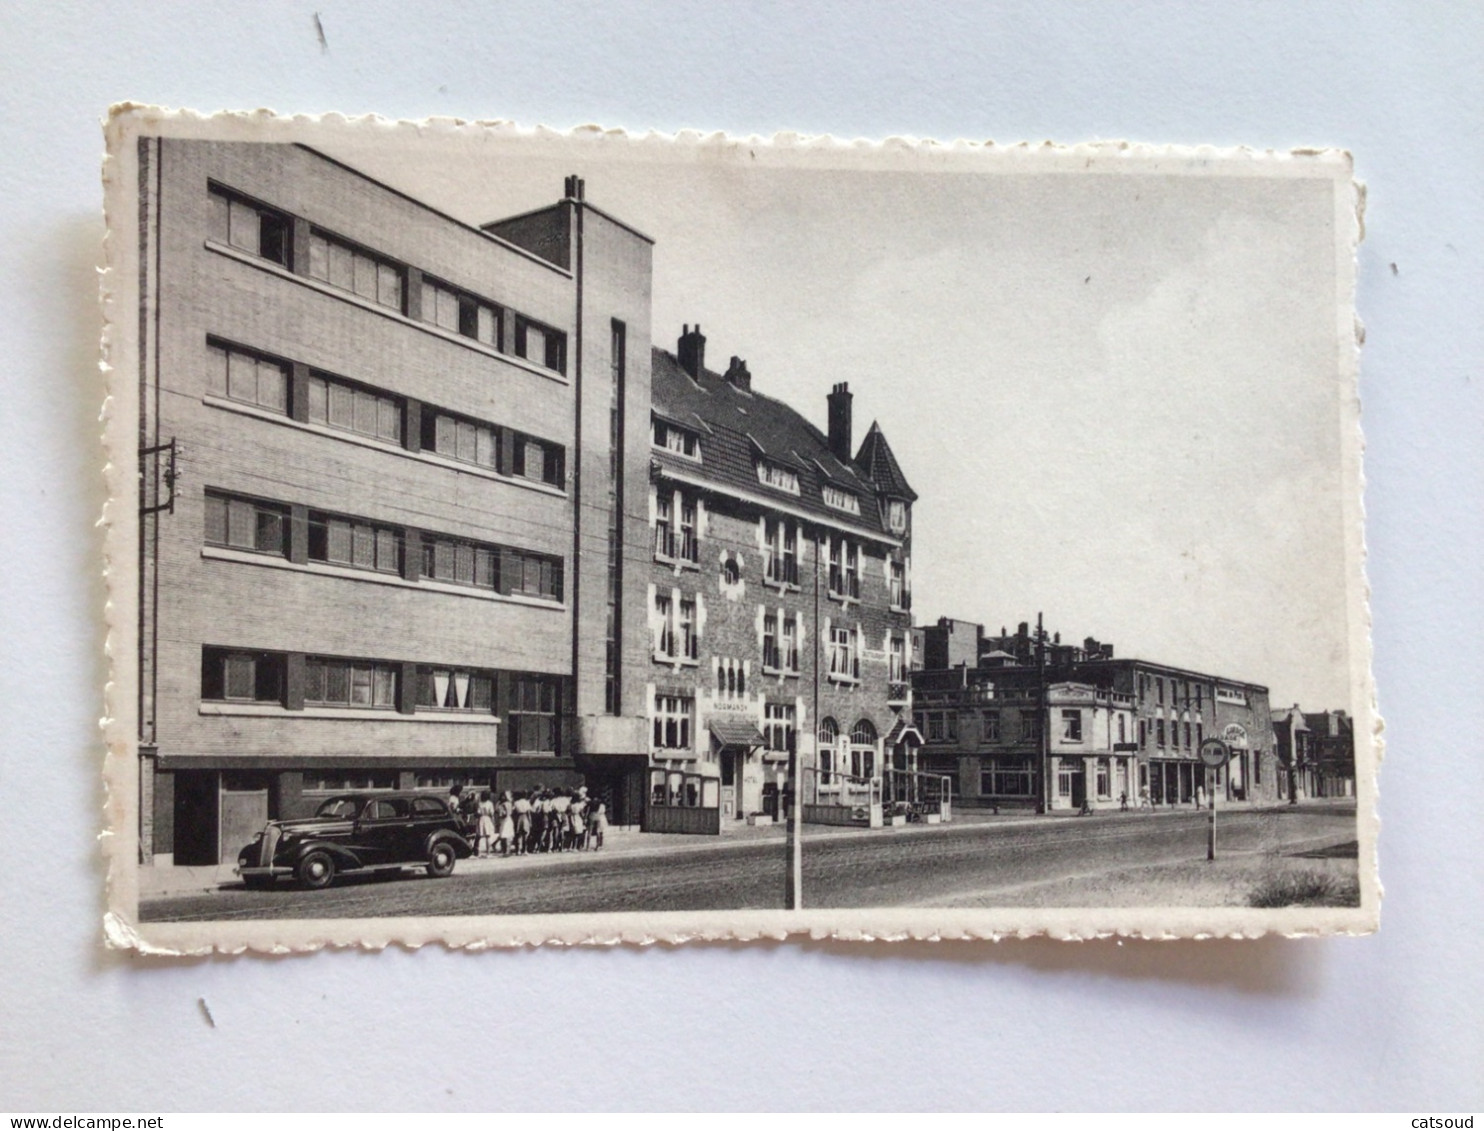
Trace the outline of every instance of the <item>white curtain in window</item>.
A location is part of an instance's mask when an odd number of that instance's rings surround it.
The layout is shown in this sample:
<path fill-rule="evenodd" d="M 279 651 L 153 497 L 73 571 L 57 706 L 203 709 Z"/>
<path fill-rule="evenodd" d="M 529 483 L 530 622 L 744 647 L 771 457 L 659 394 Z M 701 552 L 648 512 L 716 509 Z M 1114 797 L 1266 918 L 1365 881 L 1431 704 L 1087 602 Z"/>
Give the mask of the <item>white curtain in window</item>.
<path fill-rule="evenodd" d="M 444 707 L 447 703 L 447 694 L 450 681 L 450 675 L 449 671 L 434 670 L 433 677 L 436 705 Z"/>

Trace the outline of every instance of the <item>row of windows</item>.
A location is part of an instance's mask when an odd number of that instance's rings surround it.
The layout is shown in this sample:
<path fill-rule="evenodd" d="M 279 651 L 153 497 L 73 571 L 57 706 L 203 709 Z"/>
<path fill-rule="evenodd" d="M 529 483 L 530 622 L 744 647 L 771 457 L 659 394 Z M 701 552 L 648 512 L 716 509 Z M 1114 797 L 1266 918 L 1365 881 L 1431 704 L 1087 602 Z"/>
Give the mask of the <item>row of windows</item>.
<path fill-rule="evenodd" d="M 305 560 L 396 575 L 415 580 L 418 576 L 448 583 L 559 602 L 563 599 L 563 562 L 556 557 L 416 531 L 416 563 L 408 561 L 408 546 L 413 543 L 413 531 L 357 518 L 311 510 L 306 512 L 307 536 L 304 550 Z M 292 559 L 291 509 L 288 505 L 208 491 L 205 497 L 205 544 Z"/>
<path fill-rule="evenodd" d="M 821 488 L 824 505 L 858 516 L 860 513 L 860 505 L 858 496 L 829 484 L 824 484 Z"/>
<path fill-rule="evenodd" d="M 1204 733 L 1203 724 L 1198 722 L 1193 725 L 1188 721 L 1181 723 L 1170 719 L 1167 732 L 1165 719 L 1155 719 L 1154 724 L 1154 738 L 1156 746 L 1163 747 L 1197 749 L 1203 740 Z M 1141 719 L 1139 723 L 1139 742 L 1141 747 L 1147 745 L 1148 739 L 1147 721 Z"/>
<path fill-rule="evenodd" d="M 653 651 L 656 658 L 668 662 L 698 659 L 700 642 L 695 599 L 661 592 L 655 594 Z M 799 619 L 797 614 L 768 612 L 763 615 L 763 667 L 766 672 L 799 673 Z M 840 682 L 858 681 L 860 677 L 860 630 L 855 628 L 831 627 L 826 651 L 826 669 L 830 677 Z M 892 682 L 904 680 L 906 667 L 906 640 L 899 635 L 889 640 L 888 677 Z"/>
<path fill-rule="evenodd" d="M 1203 704 L 1204 690 L 1201 682 L 1178 680 L 1174 677 L 1168 677 L 1169 704 L 1175 706 L 1201 708 Z M 1166 678 L 1141 672 L 1140 681 L 1141 697 L 1148 698 L 1152 689 L 1157 704 L 1163 706 L 1166 701 Z"/>
<path fill-rule="evenodd" d="M 696 502 L 684 493 L 659 491 L 655 499 L 655 557 L 659 560 L 698 563 L 700 558 Z M 797 587 L 799 583 L 799 524 L 791 519 L 765 518 L 763 522 L 763 574 L 766 582 L 785 587 Z M 824 551 L 828 557 L 827 585 L 831 595 L 841 599 L 859 599 L 861 592 L 861 549 L 857 542 L 831 535 Z M 889 566 L 889 600 L 893 608 L 906 610 L 910 605 L 904 561 L 893 559 Z M 741 572 L 735 558 L 729 555 L 723 565 L 724 581 L 731 586 L 740 580 Z"/>
<path fill-rule="evenodd" d="M 443 457 L 561 488 L 565 483 L 565 452 L 563 446 L 424 404 L 416 404 L 416 421 L 409 421 L 409 404 L 402 398 L 314 370 L 302 388 L 303 406 L 296 406 L 288 362 L 234 345 L 208 340 L 207 392 L 320 426 L 364 436 L 388 443 L 433 452 Z"/>
<path fill-rule="evenodd" d="M 789 468 L 760 459 L 756 464 L 756 471 L 759 483 L 772 488 L 794 495 L 800 495 L 799 479 L 796 472 Z"/>
<path fill-rule="evenodd" d="M 412 317 L 518 357 L 549 370 L 566 373 L 566 334 L 451 285 L 420 275 L 415 297 L 408 287 L 409 267 L 319 228 L 308 229 L 308 263 L 295 263 L 292 217 L 286 213 L 250 201 L 215 185 L 209 192 L 210 210 L 209 235 L 212 239 L 357 296 L 402 315 Z"/>
<path fill-rule="evenodd" d="M 1014 761 L 999 761 L 983 764 L 980 773 L 980 794 L 990 796 L 1033 796 L 1035 792 L 1033 766 L 1029 760 Z"/>
<path fill-rule="evenodd" d="M 696 503 L 686 497 L 660 493 L 654 500 L 654 556 L 661 561 L 700 562 L 700 546 L 696 531 Z M 798 586 L 798 524 L 790 519 L 766 518 L 763 522 L 763 576 L 765 581 L 781 586 Z M 828 539 L 828 586 L 832 598 L 858 600 L 861 595 L 861 549 L 858 544 L 842 537 Z M 909 609 L 911 602 L 907 589 L 907 565 L 894 558 L 890 562 L 889 599 L 893 609 Z M 736 585 L 743 572 L 730 554 L 722 568 L 727 585 Z M 674 521 L 678 510 L 680 521 Z"/>
<path fill-rule="evenodd" d="M 390 712 L 398 710 L 404 665 L 383 661 L 305 655 L 302 659 L 302 684 L 298 693 L 305 707 L 383 709 Z M 288 706 L 290 654 L 204 646 L 201 664 L 201 699 L 205 702 L 274 704 Z M 511 753 L 555 753 L 558 747 L 560 698 L 557 677 L 512 675 L 504 707 Z M 413 669 L 412 701 L 417 710 L 489 715 L 496 711 L 496 673 L 485 670 L 419 665 Z"/>
<path fill-rule="evenodd" d="M 857 721 L 850 732 L 846 749 L 841 752 L 839 727 L 833 718 L 826 717 L 821 722 L 817 732 L 819 767 L 819 784 L 821 788 L 832 788 L 839 784 L 836 780 L 836 774 L 847 774 L 859 779 L 873 777 L 875 769 L 875 745 L 877 741 L 877 730 L 870 720 L 863 718 Z"/>
<path fill-rule="evenodd" d="M 655 418 L 652 422 L 652 442 L 655 447 L 699 461 L 701 457 L 699 441 L 695 433 Z"/>
<path fill-rule="evenodd" d="M 869 777 L 873 773 L 877 730 L 868 719 L 860 719 L 853 728 L 849 736 L 851 767 L 848 771 L 836 762 L 840 730 L 833 719 L 827 718 L 821 723 L 818 734 L 821 775 L 821 784 L 827 784 L 836 771 Z M 652 745 L 657 750 L 692 750 L 695 698 L 689 695 L 657 692 L 653 699 L 652 722 Z M 797 747 L 796 708 L 792 703 L 770 702 L 764 704 L 763 732 L 767 751 L 778 753 L 793 753 Z"/>
<path fill-rule="evenodd" d="M 652 442 L 654 447 L 697 461 L 701 459 L 700 441 L 695 433 L 658 418 L 652 420 Z M 798 475 L 793 469 L 760 459 L 755 466 L 760 484 L 795 495 L 800 495 Z M 857 517 L 862 513 L 858 495 L 826 482 L 821 487 L 822 502 L 829 507 Z M 886 517 L 888 527 L 893 533 L 900 534 L 906 530 L 906 503 L 900 500 L 892 500 L 887 503 Z"/>
<path fill-rule="evenodd" d="M 923 710 L 915 713 L 916 723 L 928 742 L 958 741 L 960 712 L 952 710 Z M 1083 711 L 1074 708 L 1059 710 L 1059 735 L 1062 742 L 1082 742 L 1084 737 Z M 979 712 L 981 742 L 1002 742 L 1002 719 L 999 710 Z M 1020 741 L 1039 740 L 1041 731 L 1039 714 L 1021 713 L 1020 718 Z M 1116 715 L 1114 726 L 1115 742 L 1122 743 L 1127 742 L 1127 723 L 1125 715 Z"/>

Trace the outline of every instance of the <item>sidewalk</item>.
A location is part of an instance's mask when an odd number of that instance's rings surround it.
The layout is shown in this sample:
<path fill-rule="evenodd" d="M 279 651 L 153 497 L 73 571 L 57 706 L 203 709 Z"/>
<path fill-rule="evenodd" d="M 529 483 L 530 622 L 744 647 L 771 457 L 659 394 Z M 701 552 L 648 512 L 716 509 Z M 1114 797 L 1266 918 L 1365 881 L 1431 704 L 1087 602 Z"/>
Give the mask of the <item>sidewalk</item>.
<path fill-rule="evenodd" d="M 668 854 L 724 851 L 760 842 L 784 840 L 788 832 L 784 825 L 753 826 L 737 822 L 728 824 L 720 836 L 647 833 L 634 828 L 609 828 L 602 851 L 528 854 L 516 857 L 467 858 L 459 861 L 454 875 L 569 866 L 585 861 L 645 857 Z M 1038 825 L 1069 820 L 1081 820 L 1093 823 L 1199 815 L 1193 807 L 1181 806 L 1140 811 L 1098 810 L 1083 818 L 1071 810 L 1057 810 L 1048 817 L 1024 810 L 995 814 L 988 810 L 958 808 L 951 823 L 934 825 L 916 824 L 871 829 L 855 826 L 804 825 L 804 843 L 827 838 L 872 838 L 931 835 L 987 826 Z M 139 868 L 139 889 L 141 900 L 204 894 L 241 886 L 231 863 L 212 866 L 160 866 Z M 1218 806 L 1218 812 L 1267 808 L 1289 809 L 1288 805 L 1270 806 L 1241 803 Z"/>
<path fill-rule="evenodd" d="M 784 840 L 788 832 L 784 825 L 752 826 L 740 821 L 726 827 L 720 836 L 649 833 L 633 828 L 609 828 L 602 850 L 527 854 L 519 856 L 461 859 L 454 875 L 492 872 L 521 868 L 557 867 L 584 861 L 652 856 L 671 853 L 721 851 L 768 840 Z M 216 892 L 224 887 L 241 887 L 232 863 L 218 865 L 141 867 L 139 871 L 139 898 L 146 900 Z M 950 830 L 956 827 L 1024 822 L 1031 813 L 992 814 L 986 811 L 961 814 L 948 824 L 930 825 L 921 824 L 873 829 L 851 826 L 805 825 L 805 841 L 827 837 L 872 837 L 927 834 Z"/>

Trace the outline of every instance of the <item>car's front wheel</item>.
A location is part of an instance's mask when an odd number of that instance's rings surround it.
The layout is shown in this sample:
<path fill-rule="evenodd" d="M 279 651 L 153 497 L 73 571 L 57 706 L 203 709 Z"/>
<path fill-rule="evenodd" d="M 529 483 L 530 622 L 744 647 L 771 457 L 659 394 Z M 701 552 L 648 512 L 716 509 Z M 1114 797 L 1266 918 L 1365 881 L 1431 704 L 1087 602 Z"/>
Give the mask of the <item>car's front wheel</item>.
<path fill-rule="evenodd" d="M 444 878 L 450 876 L 455 868 L 457 856 L 454 846 L 447 841 L 441 841 L 434 844 L 429 851 L 427 865 L 427 873 L 431 876 L 437 878 Z"/>
<path fill-rule="evenodd" d="M 296 868 L 296 879 L 301 886 L 307 889 L 316 890 L 325 888 L 333 881 L 336 869 L 334 859 L 329 853 L 322 850 L 315 850 L 305 855 Z"/>

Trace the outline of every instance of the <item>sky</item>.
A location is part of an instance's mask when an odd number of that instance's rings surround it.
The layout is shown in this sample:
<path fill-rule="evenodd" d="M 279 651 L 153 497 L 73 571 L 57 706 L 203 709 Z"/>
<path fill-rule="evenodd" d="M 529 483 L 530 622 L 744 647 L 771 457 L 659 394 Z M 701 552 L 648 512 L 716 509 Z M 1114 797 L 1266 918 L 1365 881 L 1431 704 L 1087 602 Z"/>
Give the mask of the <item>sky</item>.
<path fill-rule="evenodd" d="M 654 237 L 654 341 L 671 349 L 683 323 L 701 323 L 713 368 L 735 353 L 747 359 L 756 389 L 786 400 L 823 427 L 828 388 L 844 379 L 855 394 L 855 442 L 878 419 L 920 499 L 914 510 L 914 611 L 920 623 L 946 615 L 1010 628 L 1039 614 L 1068 641 L 1093 636 L 1130 655 L 1267 685 L 1275 705 L 1351 708 L 1345 507 L 1360 492 L 1342 468 L 1342 376 L 1335 215 L 1343 177 L 1277 175 L 1293 164 L 1213 163 L 1210 175 L 1190 175 L 1181 161 L 1085 160 L 1023 151 L 992 161 L 950 150 L 812 150 L 744 141 L 691 145 L 593 135 L 581 141 L 399 129 L 315 139 L 324 151 L 465 221 L 480 223 L 554 202 L 568 172 L 584 176 L 588 201 Z"/>

